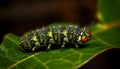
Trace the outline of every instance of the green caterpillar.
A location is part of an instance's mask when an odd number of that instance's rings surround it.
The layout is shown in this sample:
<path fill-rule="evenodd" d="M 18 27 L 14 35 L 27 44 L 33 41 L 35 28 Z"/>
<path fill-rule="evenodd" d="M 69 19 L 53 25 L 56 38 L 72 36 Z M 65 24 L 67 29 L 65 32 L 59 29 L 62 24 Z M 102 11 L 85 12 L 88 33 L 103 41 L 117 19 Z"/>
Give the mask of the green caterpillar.
<path fill-rule="evenodd" d="M 44 27 L 41 29 L 37 29 L 26 34 L 21 37 L 20 42 L 21 43 L 19 43 L 22 48 L 26 51 L 35 51 L 39 50 L 43 48 L 49 50 L 47 49 L 51 49 L 51 47 L 60 46 L 62 48 L 63 48 L 67 45 L 65 44 L 74 44 L 77 49 L 79 47 L 79 43 L 80 44 L 86 43 L 89 39 L 90 41 L 91 34 L 92 33 L 88 32 L 86 28 L 80 28 L 79 26 L 75 25 L 63 25 L 65 26 L 61 25 L 57 25 L 59 26 L 52 26 L 44 28 Z"/>

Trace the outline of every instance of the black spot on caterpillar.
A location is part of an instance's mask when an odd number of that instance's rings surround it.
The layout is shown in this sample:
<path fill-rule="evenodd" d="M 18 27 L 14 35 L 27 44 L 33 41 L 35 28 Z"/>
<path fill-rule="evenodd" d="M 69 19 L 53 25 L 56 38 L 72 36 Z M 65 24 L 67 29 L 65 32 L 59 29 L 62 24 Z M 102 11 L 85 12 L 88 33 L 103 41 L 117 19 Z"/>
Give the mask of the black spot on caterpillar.
<path fill-rule="evenodd" d="M 80 44 L 84 44 L 85 43 L 89 40 L 90 40 L 91 35 L 90 32 L 88 32 L 86 28 L 80 28 L 79 26 L 75 25 L 63 25 L 65 26 L 61 25 L 57 25 L 59 26 L 52 26 L 44 28 L 44 27 L 40 29 L 37 29 L 27 33 L 28 34 L 23 35 L 23 37 L 21 37 L 20 42 L 21 43 L 19 43 L 23 50 L 24 49 L 26 51 L 36 51 L 41 49 L 45 49 L 47 50 L 52 48 L 50 47 L 54 47 L 61 46 L 59 47 L 63 48 L 67 45 L 65 44 L 74 44 L 75 47 L 78 48 Z"/>

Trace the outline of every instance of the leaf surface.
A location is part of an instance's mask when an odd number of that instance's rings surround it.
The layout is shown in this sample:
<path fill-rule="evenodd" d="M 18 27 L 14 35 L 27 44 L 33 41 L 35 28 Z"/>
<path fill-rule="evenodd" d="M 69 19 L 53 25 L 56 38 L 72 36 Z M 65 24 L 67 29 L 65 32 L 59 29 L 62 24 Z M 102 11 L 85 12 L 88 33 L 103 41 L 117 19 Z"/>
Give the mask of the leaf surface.
<path fill-rule="evenodd" d="M 120 0 L 98 0 L 98 10 L 100 19 L 104 21 L 106 23 L 110 23 L 115 21 L 119 21 L 120 19 Z"/>
<path fill-rule="evenodd" d="M 120 23 L 118 22 L 119 23 L 107 24 L 97 24 L 93 26 L 92 30 L 92 34 L 93 34 L 91 39 L 87 44 L 85 47 L 77 49 L 77 50 L 74 48 L 64 48 L 61 52 L 61 49 L 49 50 L 48 52 L 44 51 L 42 51 L 35 53 L 27 53 L 20 50 L 20 46 L 18 45 L 20 37 L 17 36 L 13 34 L 8 34 L 5 36 L 3 41 L 0 46 L 0 69 L 4 69 L 2 68 L 9 69 L 22 69 L 20 68 L 29 69 L 61 69 L 70 69 L 79 68 L 85 64 L 99 54 L 110 49 L 115 48 L 120 48 L 120 39 L 118 39 L 120 34 L 119 32 L 120 28 Z"/>

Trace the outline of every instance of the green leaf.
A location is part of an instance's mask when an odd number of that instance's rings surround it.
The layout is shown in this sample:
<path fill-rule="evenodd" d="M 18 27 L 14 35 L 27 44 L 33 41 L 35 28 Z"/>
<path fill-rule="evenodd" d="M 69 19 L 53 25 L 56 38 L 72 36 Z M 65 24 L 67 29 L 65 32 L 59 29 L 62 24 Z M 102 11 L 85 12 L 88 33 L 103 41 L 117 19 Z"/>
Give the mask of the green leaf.
<path fill-rule="evenodd" d="M 87 44 L 86 47 L 82 48 L 81 48 L 77 50 L 73 48 L 63 48 L 65 49 L 61 51 L 61 49 L 51 50 L 47 52 L 46 51 L 42 51 L 35 53 L 27 53 L 20 50 L 20 46 L 18 44 L 20 37 L 17 36 L 12 34 L 8 34 L 5 36 L 3 41 L 0 46 L 0 69 L 22 69 L 20 68 L 29 69 L 61 69 L 70 69 L 79 68 L 88 62 L 96 56 L 103 52 L 113 48 L 120 48 L 120 39 L 118 39 L 120 34 L 119 32 L 120 28 L 120 23 L 114 23 L 112 24 L 106 24 L 108 25 L 98 24 L 94 25 L 92 29 L 92 33 L 93 35 L 91 39 Z"/>
<path fill-rule="evenodd" d="M 120 0 L 97 0 L 99 1 L 98 4 L 98 13 L 99 11 L 98 15 L 99 13 L 98 17 L 106 23 L 110 23 L 115 21 L 119 21 L 120 19 Z"/>

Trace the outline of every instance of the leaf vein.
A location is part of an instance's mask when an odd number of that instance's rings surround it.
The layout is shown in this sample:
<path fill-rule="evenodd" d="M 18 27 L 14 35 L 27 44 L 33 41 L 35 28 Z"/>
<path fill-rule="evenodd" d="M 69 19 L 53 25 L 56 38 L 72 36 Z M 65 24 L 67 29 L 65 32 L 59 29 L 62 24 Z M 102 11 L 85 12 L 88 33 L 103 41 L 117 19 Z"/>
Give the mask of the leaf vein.
<path fill-rule="evenodd" d="M 16 40 L 15 40 L 10 37 L 6 36 L 7 38 L 16 44 L 17 44 Z"/>
<path fill-rule="evenodd" d="M 72 64 L 72 65 L 74 64 L 70 62 L 72 61 L 60 59 L 52 59 L 54 60 L 50 60 L 44 63 L 47 64 L 53 61 L 60 61 Z"/>
<path fill-rule="evenodd" d="M 34 59 L 40 63 L 47 69 L 49 69 L 47 65 L 38 59 L 37 57 L 33 56 Z"/>
<path fill-rule="evenodd" d="M 102 43 L 106 45 L 111 47 L 112 45 L 98 37 L 98 36 L 95 35 L 96 38 Z"/>
<path fill-rule="evenodd" d="M 35 56 L 36 55 L 37 55 L 41 52 L 37 52 L 39 53 L 36 53 L 25 58 L 7 67 L 9 68 L 6 69 L 11 69 L 12 68 L 25 61 Z"/>

